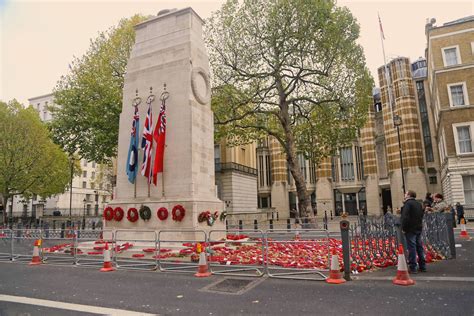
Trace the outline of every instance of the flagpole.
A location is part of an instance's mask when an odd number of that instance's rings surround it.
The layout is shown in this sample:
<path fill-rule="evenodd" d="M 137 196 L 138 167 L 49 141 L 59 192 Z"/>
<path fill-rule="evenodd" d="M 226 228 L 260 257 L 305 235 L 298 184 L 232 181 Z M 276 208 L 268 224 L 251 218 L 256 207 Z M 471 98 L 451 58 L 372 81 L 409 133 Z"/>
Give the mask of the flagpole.
<path fill-rule="evenodd" d="M 393 99 L 391 85 L 391 80 L 389 75 L 384 46 L 384 37 L 380 16 L 378 12 L 379 23 L 380 27 L 380 35 L 382 47 L 384 61 L 385 77 L 387 84 L 389 103 L 390 109 L 390 113 L 393 123 Z"/>
<path fill-rule="evenodd" d="M 166 107 L 166 100 L 167 100 L 169 96 L 169 92 L 166 91 L 166 83 L 164 83 L 163 86 L 164 91 L 163 92 L 160 97 L 163 103 L 163 107 L 167 108 Z M 163 158 L 163 162 L 162 175 L 161 180 L 162 178 L 162 199 L 166 198 L 165 197 L 165 187 L 164 182 L 165 184 L 164 177 L 164 156 Z M 165 147 L 163 148 L 166 148 L 166 144 Z"/>

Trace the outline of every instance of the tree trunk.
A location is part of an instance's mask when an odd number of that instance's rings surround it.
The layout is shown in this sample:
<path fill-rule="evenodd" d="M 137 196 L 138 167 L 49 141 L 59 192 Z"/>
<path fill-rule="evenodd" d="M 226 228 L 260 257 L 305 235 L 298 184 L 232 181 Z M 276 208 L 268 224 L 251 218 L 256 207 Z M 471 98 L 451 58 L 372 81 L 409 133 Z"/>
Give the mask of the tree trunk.
<path fill-rule="evenodd" d="M 7 220 L 8 204 L 8 200 L 9 196 L 7 195 L 2 195 L 3 214 L 2 219 L 3 223 L 1 224 L 5 225 L 7 224 Z"/>
<path fill-rule="evenodd" d="M 281 144 L 284 146 L 286 154 L 286 158 L 290 172 L 293 177 L 295 181 L 296 191 L 297 189 L 299 215 L 304 218 L 308 218 L 310 214 L 309 210 L 311 210 L 310 201 L 308 196 L 306 187 L 306 183 L 297 159 L 296 150 L 296 146 L 294 136 L 291 127 L 290 119 L 288 109 L 288 104 L 284 101 L 280 103 L 281 115 L 280 119 L 284 132 L 285 140 L 285 144 Z"/>

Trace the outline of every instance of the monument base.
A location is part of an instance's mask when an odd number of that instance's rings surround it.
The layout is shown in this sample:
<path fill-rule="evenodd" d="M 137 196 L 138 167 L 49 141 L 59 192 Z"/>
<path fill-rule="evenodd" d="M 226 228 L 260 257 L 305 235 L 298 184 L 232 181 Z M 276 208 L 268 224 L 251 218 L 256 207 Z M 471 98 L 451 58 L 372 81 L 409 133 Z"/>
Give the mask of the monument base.
<path fill-rule="evenodd" d="M 167 240 L 186 241 L 198 240 L 203 242 L 204 232 L 208 237 L 210 231 L 223 231 L 212 233 L 211 238 L 214 240 L 225 237 L 225 222 L 220 220 L 220 216 L 224 208 L 224 203 L 218 199 L 205 201 L 187 200 L 164 199 L 157 201 L 143 199 L 143 201 L 137 200 L 114 200 L 107 205 L 115 210 L 118 206 L 124 210 L 124 216 L 121 221 L 111 220 L 104 220 L 104 229 L 118 231 L 117 238 L 134 240 L 149 239 L 151 235 L 147 232 L 155 232 L 161 236 L 161 239 Z M 131 222 L 127 217 L 128 210 L 132 208 L 139 210 L 143 206 L 148 206 L 151 210 L 151 219 L 145 220 L 140 217 L 134 222 Z M 218 211 L 218 217 L 211 227 L 206 221 L 199 223 L 198 218 L 200 213 L 208 211 L 212 214 Z M 173 219 L 173 208 L 179 205 L 184 208 L 184 217 L 179 221 Z M 167 218 L 162 220 L 158 217 L 158 209 L 165 208 L 168 213 Z M 130 230 L 130 235 L 128 236 L 125 230 Z"/>

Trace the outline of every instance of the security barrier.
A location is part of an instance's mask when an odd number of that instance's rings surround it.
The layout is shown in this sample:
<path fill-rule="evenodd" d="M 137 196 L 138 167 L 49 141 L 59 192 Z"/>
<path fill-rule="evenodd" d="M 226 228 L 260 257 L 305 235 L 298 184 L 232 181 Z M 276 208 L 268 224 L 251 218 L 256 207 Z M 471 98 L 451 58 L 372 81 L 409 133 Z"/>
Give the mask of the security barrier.
<path fill-rule="evenodd" d="M 10 261 L 12 258 L 12 231 L 9 229 L 0 229 L 0 261 Z"/>
<path fill-rule="evenodd" d="M 164 272 L 193 273 L 197 272 L 199 261 L 199 253 L 206 250 L 207 236 L 205 232 L 200 230 L 161 230 L 158 234 L 158 254 L 155 256 L 158 261 L 159 270 Z"/>
<path fill-rule="evenodd" d="M 237 276 L 254 276 L 259 277 L 263 276 L 265 271 L 264 266 L 264 259 L 265 246 L 264 233 L 260 230 L 214 230 L 209 232 L 208 248 L 209 256 L 209 262 L 212 274 L 221 274 Z M 226 236 L 225 240 L 222 240 L 221 236 Z"/>
<path fill-rule="evenodd" d="M 51 231 L 47 230 L 43 230 L 41 235 L 42 241 L 41 245 L 42 247 L 42 257 L 44 263 L 63 264 L 75 264 L 75 258 L 74 254 L 76 251 L 76 231 L 69 231 L 65 234 L 63 231 L 57 230 Z"/>
<path fill-rule="evenodd" d="M 144 231 L 116 230 L 114 236 L 115 236 L 114 240 L 115 242 L 113 250 L 113 259 L 118 269 L 147 270 L 156 270 L 158 266 L 156 256 L 158 248 L 157 239 L 157 235 L 155 231 Z"/>
<path fill-rule="evenodd" d="M 75 262 L 76 265 L 81 266 L 102 267 L 103 263 L 103 249 L 105 248 L 105 244 L 108 243 L 109 245 L 109 249 L 113 249 L 114 245 L 114 234 L 112 230 L 103 229 L 105 230 L 83 230 L 77 231 L 77 236 L 75 242 L 75 247 L 76 251 L 74 252 Z"/>
<path fill-rule="evenodd" d="M 12 229 L 11 249 L 11 253 L 12 261 L 14 261 L 26 263 L 31 261 L 34 244 L 35 240 L 41 239 L 41 229 Z"/>
<path fill-rule="evenodd" d="M 328 272 L 329 262 L 329 255 L 331 243 L 327 230 L 313 229 L 294 229 L 292 230 L 272 230 L 265 233 L 266 250 L 265 255 L 266 272 L 269 277 L 277 278 L 307 280 L 314 280 L 325 281 L 326 275 L 322 272 Z"/>

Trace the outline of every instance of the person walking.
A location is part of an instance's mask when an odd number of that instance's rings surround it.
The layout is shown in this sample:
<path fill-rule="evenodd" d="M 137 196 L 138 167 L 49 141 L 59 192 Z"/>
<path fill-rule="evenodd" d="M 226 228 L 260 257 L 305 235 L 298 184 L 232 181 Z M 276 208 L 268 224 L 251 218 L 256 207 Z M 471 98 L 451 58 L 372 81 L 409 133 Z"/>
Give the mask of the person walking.
<path fill-rule="evenodd" d="M 422 205 L 415 200 L 416 196 L 416 191 L 408 190 L 405 195 L 405 201 L 401 211 L 401 225 L 407 241 L 408 255 L 409 273 L 426 272 L 426 264 L 423 247 L 421 239 L 422 227 L 422 223 L 424 212 Z M 417 254 L 418 256 L 418 271 L 417 268 Z"/>
<path fill-rule="evenodd" d="M 456 213 L 458 221 L 459 226 L 462 218 L 463 220 L 464 218 L 464 209 L 462 205 L 458 202 L 456 204 Z"/>

